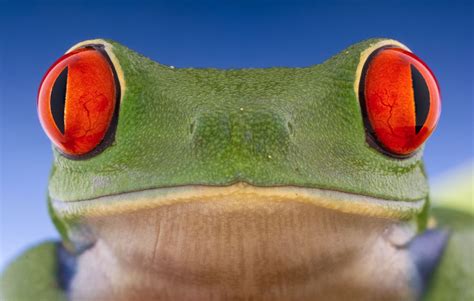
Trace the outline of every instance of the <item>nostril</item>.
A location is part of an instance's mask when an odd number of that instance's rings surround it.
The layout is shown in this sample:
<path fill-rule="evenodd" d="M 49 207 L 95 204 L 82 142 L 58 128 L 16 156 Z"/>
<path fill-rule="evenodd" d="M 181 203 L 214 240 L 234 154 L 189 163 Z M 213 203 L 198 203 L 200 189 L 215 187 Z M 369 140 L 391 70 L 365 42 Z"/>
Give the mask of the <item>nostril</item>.
<path fill-rule="evenodd" d="M 288 150 L 294 125 L 288 120 L 279 114 L 272 112 L 252 111 L 248 110 L 244 115 L 239 111 L 229 114 L 218 111 L 212 112 L 206 112 L 198 116 L 187 125 L 190 133 L 190 142 L 195 154 L 207 159 L 214 158 L 217 156 L 229 156 L 228 159 L 243 156 L 267 160 L 271 155 L 271 158 L 281 158 L 285 156 Z"/>

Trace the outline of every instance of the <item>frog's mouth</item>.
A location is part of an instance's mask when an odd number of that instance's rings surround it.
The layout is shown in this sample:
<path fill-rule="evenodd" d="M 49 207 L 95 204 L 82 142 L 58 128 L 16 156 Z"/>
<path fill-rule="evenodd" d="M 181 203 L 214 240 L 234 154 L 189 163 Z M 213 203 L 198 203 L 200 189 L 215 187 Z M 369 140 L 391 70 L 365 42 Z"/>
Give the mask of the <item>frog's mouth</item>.
<path fill-rule="evenodd" d="M 65 244 L 79 254 L 77 274 L 73 278 L 71 287 L 91 295 L 76 299 L 102 299 L 111 297 L 115 300 L 155 299 L 164 292 L 176 292 L 169 300 L 203 300 L 212 295 L 222 300 L 234 295 L 246 298 L 275 300 L 302 299 L 313 300 L 336 295 L 335 300 L 345 299 L 353 293 L 358 300 L 374 299 L 371 294 L 390 296 L 390 300 L 407 300 L 411 287 L 400 285 L 408 282 L 405 271 L 411 271 L 411 262 L 403 246 L 415 235 L 414 224 L 402 222 L 395 218 L 408 218 L 422 209 L 424 201 L 391 201 L 326 190 L 286 186 L 278 187 L 258 187 L 243 183 L 237 183 L 229 186 L 202 186 L 194 185 L 170 188 L 160 188 L 100 197 L 95 199 L 69 202 L 53 201 L 52 205 L 56 214 L 81 217 L 67 229 L 71 245 Z M 375 278 L 381 279 L 380 290 L 366 290 Z M 263 297 L 262 292 L 270 292 L 270 298 Z M 282 298 L 276 298 L 275 292 L 282 292 Z M 363 215 L 377 216 L 386 218 L 367 218 Z M 313 293 L 317 297 L 302 297 Z M 143 294 L 130 296 L 130 292 Z"/>
<path fill-rule="evenodd" d="M 426 200 L 405 201 L 384 199 L 338 191 L 290 186 L 268 187 L 259 187 L 240 182 L 229 186 L 217 186 L 191 185 L 175 187 L 149 189 L 99 197 L 93 199 L 67 202 L 52 199 L 51 204 L 56 214 L 62 217 L 75 217 L 86 216 L 91 217 L 95 216 L 99 217 L 156 208 L 163 206 L 195 202 L 220 202 L 221 207 L 223 202 L 230 201 L 234 205 L 229 206 L 229 210 L 235 209 L 236 204 L 244 208 L 256 200 L 270 203 L 275 202 L 293 202 L 310 204 L 320 207 L 345 213 L 382 218 L 401 219 L 410 219 L 422 212 Z"/>

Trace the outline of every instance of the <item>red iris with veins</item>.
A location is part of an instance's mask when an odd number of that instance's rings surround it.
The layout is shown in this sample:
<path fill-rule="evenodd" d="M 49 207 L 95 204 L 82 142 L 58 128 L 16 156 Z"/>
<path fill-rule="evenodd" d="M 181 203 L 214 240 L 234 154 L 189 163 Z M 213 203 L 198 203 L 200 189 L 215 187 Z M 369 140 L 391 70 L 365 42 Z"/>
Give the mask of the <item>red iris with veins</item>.
<path fill-rule="evenodd" d="M 429 136 L 436 126 L 440 113 L 440 95 L 437 82 L 431 70 L 416 56 L 411 52 L 398 48 L 382 48 L 370 56 L 366 64 L 363 82 L 363 98 L 366 121 L 368 130 L 382 148 L 394 155 L 406 156 L 416 151 Z"/>
<path fill-rule="evenodd" d="M 38 112 L 41 123 L 46 133 L 58 149 L 67 155 L 78 156 L 88 153 L 95 149 L 103 140 L 112 121 L 116 104 L 116 85 L 112 66 L 103 52 L 91 47 L 85 47 L 66 54 L 53 64 L 44 77 L 39 89 L 38 100 Z"/>

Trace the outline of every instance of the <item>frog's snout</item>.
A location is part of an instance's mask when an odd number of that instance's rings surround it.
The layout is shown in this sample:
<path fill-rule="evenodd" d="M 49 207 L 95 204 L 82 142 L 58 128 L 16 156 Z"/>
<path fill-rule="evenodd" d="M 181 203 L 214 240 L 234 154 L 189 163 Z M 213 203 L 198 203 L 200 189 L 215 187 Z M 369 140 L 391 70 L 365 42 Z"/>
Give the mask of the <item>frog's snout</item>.
<path fill-rule="evenodd" d="M 254 111 L 247 110 L 243 107 L 230 113 L 220 112 L 207 112 L 194 119 L 190 126 L 191 143 L 194 152 L 203 158 L 207 157 L 212 158 L 218 156 L 228 156 L 228 159 L 247 157 L 269 159 L 286 155 L 294 129 L 291 121 L 277 113 L 262 110 Z"/>

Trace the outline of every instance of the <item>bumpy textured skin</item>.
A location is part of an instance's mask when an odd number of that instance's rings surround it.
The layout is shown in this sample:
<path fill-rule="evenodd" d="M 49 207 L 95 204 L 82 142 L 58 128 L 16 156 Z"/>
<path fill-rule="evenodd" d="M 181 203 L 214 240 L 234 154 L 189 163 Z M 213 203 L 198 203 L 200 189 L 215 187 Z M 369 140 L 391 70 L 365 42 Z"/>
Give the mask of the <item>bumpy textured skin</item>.
<path fill-rule="evenodd" d="M 57 243 L 50 242 L 46 242 L 33 247 L 26 251 L 12 262 L 0 277 L 0 300 L 11 301 L 29 301 L 33 300 L 42 301 L 60 301 L 67 300 L 66 294 L 60 287 L 57 276 L 58 264 L 56 255 Z"/>

